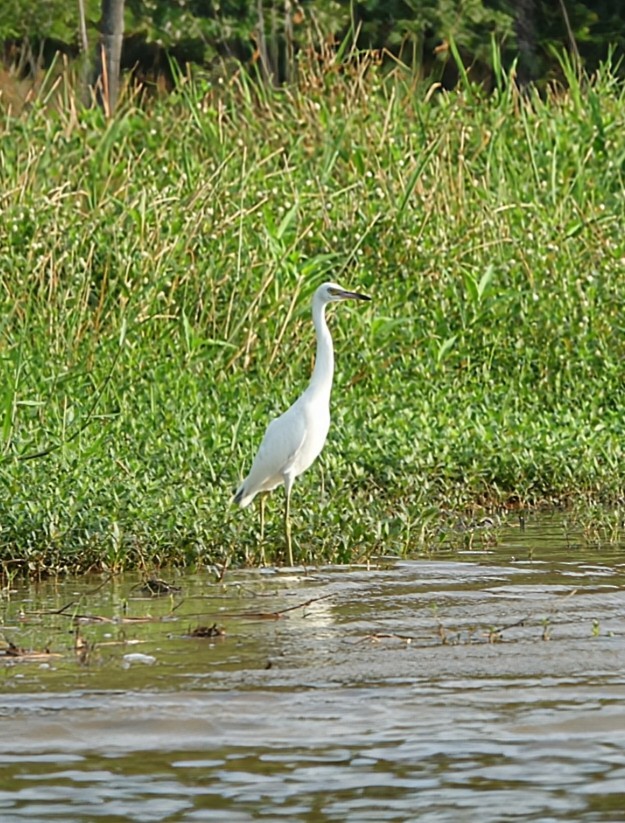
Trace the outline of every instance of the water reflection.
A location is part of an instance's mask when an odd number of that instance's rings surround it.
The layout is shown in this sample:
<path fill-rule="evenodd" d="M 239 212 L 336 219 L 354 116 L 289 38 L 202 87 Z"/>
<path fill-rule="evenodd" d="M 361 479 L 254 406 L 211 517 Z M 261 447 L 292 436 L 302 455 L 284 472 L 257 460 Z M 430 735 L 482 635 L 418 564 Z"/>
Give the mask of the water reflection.
<path fill-rule="evenodd" d="M 118 580 L 97 590 L 96 580 L 18 589 L 3 605 L 4 637 L 19 647 L 48 648 L 59 657 L 42 660 L 5 659 L 0 670 L 0 820 L 205 821 L 393 821 L 622 820 L 625 807 L 625 648 L 622 625 L 624 607 L 622 549 L 590 552 L 554 522 L 503 531 L 499 544 L 457 558 L 381 564 L 378 569 L 316 569 L 304 574 L 241 573 L 222 587 L 201 576 L 176 581 L 183 589 L 170 598 L 146 599 L 133 594 L 136 580 Z M 80 661 L 72 614 L 85 617 L 80 629 L 90 653 Z M 194 628 L 217 624 L 226 634 L 193 638 Z M 60 609 L 75 600 L 70 616 Z"/>

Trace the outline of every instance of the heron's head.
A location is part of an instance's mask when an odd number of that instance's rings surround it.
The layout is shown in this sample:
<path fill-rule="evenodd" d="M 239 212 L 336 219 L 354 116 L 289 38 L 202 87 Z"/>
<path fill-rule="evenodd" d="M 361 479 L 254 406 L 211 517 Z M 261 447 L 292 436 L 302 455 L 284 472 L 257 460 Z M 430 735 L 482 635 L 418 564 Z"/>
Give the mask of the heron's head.
<path fill-rule="evenodd" d="M 327 282 L 318 287 L 314 297 L 324 304 L 352 299 L 363 301 L 369 301 L 371 298 L 363 294 L 348 290 L 335 283 Z"/>

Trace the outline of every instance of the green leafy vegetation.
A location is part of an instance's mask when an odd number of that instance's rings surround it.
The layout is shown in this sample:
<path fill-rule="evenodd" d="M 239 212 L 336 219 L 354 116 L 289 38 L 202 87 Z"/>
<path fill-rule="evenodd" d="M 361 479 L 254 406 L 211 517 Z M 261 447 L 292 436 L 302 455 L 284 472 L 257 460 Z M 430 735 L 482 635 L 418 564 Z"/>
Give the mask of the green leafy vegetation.
<path fill-rule="evenodd" d="M 269 418 L 290 404 L 306 385 L 315 349 L 309 298 L 318 283 L 330 278 L 372 295 L 372 304 L 330 316 L 337 357 L 331 434 L 321 460 L 297 482 L 293 497 L 293 527 L 300 561 L 355 561 L 379 552 L 402 554 L 433 548 L 448 517 L 487 505 L 584 500 L 604 504 L 619 500 L 625 487 L 623 370 L 625 109 L 622 89 L 606 66 L 589 82 L 563 63 L 571 88 L 521 96 L 502 74 L 490 97 L 466 80 L 454 93 L 435 93 L 400 66 L 390 76 L 365 55 L 328 53 L 301 65 L 299 88 L 278 89 L 252 84 L 242 75 L 216 88 L 184 78 L 172 96 L 140 109 L 128 98 L 110 121 L 98 109 L 81 110 L 69 87 L 58 83 L 19 117 L 4 115 L 0 145 L 2 215 L 0 230 L 0 551 L 5 570 L 34 573 L 179 563 L 255 563 L 259 556 L 257 513 L 230 507 L 231 492 L 246 471 Z M 266 554 L 281 559 L 283 493 L 275 491 L 267 506 Z"/>

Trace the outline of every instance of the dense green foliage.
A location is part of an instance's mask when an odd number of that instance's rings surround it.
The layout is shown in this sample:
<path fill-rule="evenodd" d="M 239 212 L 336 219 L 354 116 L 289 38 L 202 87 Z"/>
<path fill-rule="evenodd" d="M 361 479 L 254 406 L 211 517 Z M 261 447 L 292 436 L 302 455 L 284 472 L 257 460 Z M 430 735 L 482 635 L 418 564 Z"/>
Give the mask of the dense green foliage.
<path fill-rule="evenodd" d="M 337 57 L 304 68 L 300 90 L 267 90 L 239 79 L 217 93 L 190 81 L 146 112 L 126 102 L 109 122 L 99 110 L 80 110 L 68 90 L 52 109 L 42 101 L 18 118 L 4 117 L 0 145 L 0 171 L 3 218 L 0 224 L 0 544 L 5 568 L 80 568 L 162 562 L 238 562 L 258 559 L 257 514 L 230 508 L 230 493 L 249 465 L 269 417 L 284 409 L 305 386 L 315 350 L 308 297 L 319 282 L 332 278 L 373 295 L 367 307 L 336 307 L 331 318 L 337 357 L 332 431 L 322 459 L 297 484 L 292 498 L 300 560 L 354 560 L 378 551 L 404 553 L 427 546 L 447 511 L 517 496 L 525 503 L 552 497 L 616 499 L 625 489 L 623 450 L 625 130 L 624 92 L 605 68 L 593 82 L 579 82 L 569 71 L 570 92 L 522 97 L 503 78 L 489 98 L 470 85 L 434 96 L 399 68 L 391 78 L 353 53 L 338 72 Z M 267 554 L 281 554 L 281 491 L 270 499 Z"/>

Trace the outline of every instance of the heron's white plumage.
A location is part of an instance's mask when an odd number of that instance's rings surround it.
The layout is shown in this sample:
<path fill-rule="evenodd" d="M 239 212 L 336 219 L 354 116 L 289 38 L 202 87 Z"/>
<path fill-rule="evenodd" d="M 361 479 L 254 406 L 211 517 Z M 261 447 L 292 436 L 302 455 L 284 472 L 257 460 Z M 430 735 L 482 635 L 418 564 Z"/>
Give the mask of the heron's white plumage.
<path fill-rule="evenodd" d="M 247 507 L 258 493 L 270 491 L 281 484 L 285 485 L 287 501 L 286 517 L 287 527 L 287 542 L 291 562 L 292 558 L 288 528 L 288 500 L 294 479 L 308 469 L 321 452 L 325 443 L 330 424 L 330 396 L 333 382 L 334 360 L 332 340 L 325 318 L 325 309 L 328 303 L 349 299 L 366 300 L 371 299 L 356 292 L 351 292 L 333 283 L 325 283 L 316 290 L 312 302 L 312 312 L 317 340 L 315 365 L 308 387 L 293 405 L 284 413 L 270 422 L 249 473 L 236 492 L 233 500 L 242 507 Z"/>
<path fill-rule="evenodd" d="M 320 407 L 313 393 L 304 393 L 285 413 L 270 422 L 248 475 L 234 497 L 241 507 L 247 507 L 259 492 L 270 491 L 284 483 L 287 476 L 293 479 L 309 468 L 322 451 L 330 425 L 329 405 Z"/>

